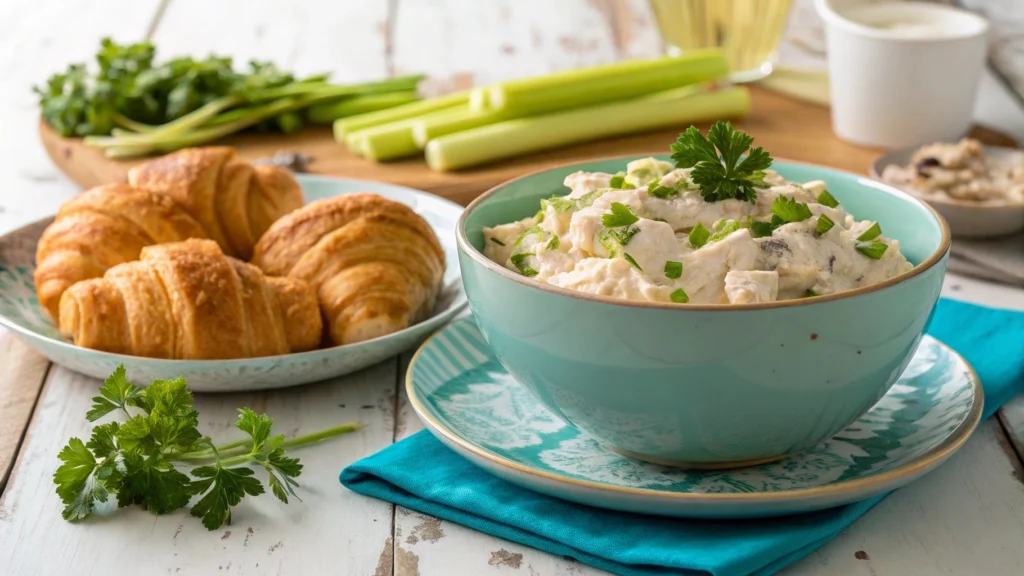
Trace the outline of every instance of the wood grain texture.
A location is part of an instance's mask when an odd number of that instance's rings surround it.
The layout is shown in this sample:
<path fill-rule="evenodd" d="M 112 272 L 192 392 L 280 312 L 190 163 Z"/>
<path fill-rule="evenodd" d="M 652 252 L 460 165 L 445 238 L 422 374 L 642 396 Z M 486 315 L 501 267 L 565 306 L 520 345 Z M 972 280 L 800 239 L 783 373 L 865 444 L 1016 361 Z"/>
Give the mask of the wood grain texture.
<path fill-rule="evenodd" d="M 660 131 L 599 141 L 530 155 L 475 169 L 446 173 L 431 171 L 419 158 L 380 164 L 353 155 L 335 143 L 328 129 L 309 129 L 294 135 L 238 135 L 225 139 L 221 143 L 237 147 L 240 158 L 252 160 L 271 156 L 280 151 L 302 152 L 315 158 L 309 167 L 311 172 L 353 178 L 389 182 L 435 193 L 464 205 L 489 188 L 521 175 L 565 164 L 613 156 L 666 153 L 684 126 L 676 126 Z M 820 164 L 858 173 L 865 173 L 870 163 L 882 152 L 878 149 L 864 148 L 841 142 L 832 135 L 828 109 L 807 105 L 761 88 L 753 87 L 753 113 L 735 124 L 755 136 L 757 144 L 770 151 L 774 157 Z M 124 181 L 128 170 L 145 159 L 118 161 L 105 158 L 100 151 L 83 145 L 79 140 L 62 138 L 42 123 L 39 134 L 53 162 L 73 180 L 85 188 L 113 181 Z M 977 128 L 973 134 L 987 143 L 1003 145 L 1015 145 L 1013 139 L 992 130 Z M 706 130 L 708 123 L 699 126 Z"/>
<path fill-rule="evenodd" d="M 0 400 L 0 494 L 3 493 L 13 467 L 15 458 L 20 447 L 42 387 L 46 373 L 50 363 L 43 357 L 30 349 L 6 329 L 0 327 Z"/>
<path fill-rule="evenodd" d="M 256 394 L 197 395 L 195 402 L 200 415 L 200 429 L 219 443 L 236 439 L 242 434 L 234 428 L 238 407 L 249 407 L 275 418 L 274 431 L 292 437 L 350 421 L 362 421 L 365 429 L 294 451 L 304 464 L 298 500 L 284 506 L 270 494 L 247 498 L 233 511 L 233 524 L 211 533 L 184 510 L 158 517 L 138 508 L 110 512 L 81 523 L 68 523 L 60 518 L 61 501 L 55 495 L 51 477 L 58 463 L 55 455 L 71 436 L 85 437 L 90 425 L 83 417 L 100 382 L 57 367 L 52 370 L 31 431 L 20 456 L 18 468 L 0 507 L 0 563 L 5 574 L 31 575 L 70 574 L 132 575 L 140 573 L 231 574 L 324 574 L 372 574 L 377 567 L 381 545 L 391 536 L 391 506 L 384 502 L 363 497 L 342 488 L 337 475 L 344 466 L 393 442 L 395 360 L 390 360 L 353 375 L 303 387 L 299 395 L 293 390 Z"/>

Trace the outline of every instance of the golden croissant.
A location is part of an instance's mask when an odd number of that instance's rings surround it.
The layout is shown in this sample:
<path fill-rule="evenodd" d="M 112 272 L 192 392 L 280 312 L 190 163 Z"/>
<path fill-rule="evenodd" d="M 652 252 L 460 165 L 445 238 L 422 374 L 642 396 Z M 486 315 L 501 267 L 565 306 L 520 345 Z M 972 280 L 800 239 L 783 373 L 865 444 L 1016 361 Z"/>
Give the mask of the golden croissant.
<path fill-rule="evenodd" d="M 311 350 L 319 344 L 322 334 L 322 323 L 314 291 L 305 283 L 296 279 L 267 277 L 257 267 L 224 255 L 217 244 L 210 240 L 190 240 L 182 242 L 156 245 L 143 248 L 140 260 L 121 264 L 108 270 L 103 277 L 79 282 L 65 291 L 60 302 L 59 331 L 79 346 L 116 353 L 167 359 L 222 359 L 266 356 Z"/>
<path fill-rule="evenodd" d="M 425 318 L 432 309 L 441 286 L 445 265 L 444 252 L 429 224 L 407 206 L 372 194 L 354 194 L 314 202 L 280 219 L 271 226 L 256 245 L 252 262 L 268 274 L 305 280 L 316 290 L 329 338 L 335 344 L 350 344 L 388 334 L 405 328 Z"/>
<path fill-rule="evenodd" d="M 92 189 L 69 200 L 62 205 L 54 222 L 45 229 L 37 245 L 34 279 L 38 298 L 43 308 L 56 320 L 61 294 L 78 281 L 102 276 L 112 266 L 137 259 L 143 247 L 153 244 L 208 237 L 201 225 L 169 197 L 136 189 L 124 184 L 111 184 Z"/>
<path fill-rule="evenodd" d="M 254 244 L 273 222 L 282 216 L 302 206 L 303 200 L 301 189 L 292 175 L 286 170 L 272 166 L 254 166 L 234 159 L 235 151 L 229 147 L 205 147 L 185 149 L 132 168 L 128 174 L 129 184 L 142 189 L 169 195 L 197 220 L 201 223 L 210 238 L 218 242 L 225 254 L 245 259 L 251 258 Z"/>

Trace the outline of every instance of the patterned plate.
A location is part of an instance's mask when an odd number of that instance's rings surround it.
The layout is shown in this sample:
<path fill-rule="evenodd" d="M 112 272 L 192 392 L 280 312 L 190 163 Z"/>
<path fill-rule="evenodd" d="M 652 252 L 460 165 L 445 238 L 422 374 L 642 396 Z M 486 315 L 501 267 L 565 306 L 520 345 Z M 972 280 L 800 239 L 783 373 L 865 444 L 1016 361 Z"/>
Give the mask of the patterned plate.
<path fill-rule="evenodd" d="M 686 471 L 630 459 L 605 450 L 594 441 L 550 413 L 502 368 L 469 316 L 449 325 L 424 344 L 414 357 L 407 374 L 407 392 L 416 411 L 433 435 L 463 456 L 501 478 L 545 494 L 593 506 L 656 515 L 711 518 L 763 517 L 806 512 L 842 505 L 895 489 L 935 468 L 962 445 L 979 422 L 982 405 L 981 387 L 972 369 L 957 353 L 927 335 L 905 372 L 885 397 L 850 427 L 812 449 L 770 464 L 724 471 Z"/>
<path fill-rule="evenodd" d="M 287 355 L 237 360 L 162 360 L 114 354 L 77 347 L 64 340 L 39 306 L 33 284 L 36 241 L 53 218 L 38 221 L 0 237 L 0 324 L 14 331 L 27 344 L 56 363 L 97 378 L 106 378 L 120 363 L 125 365 L 130 379 L 139 384 L 146 384 L 155 379 L 184 376 L 194 391 L 230 392 L 285 387 L 343 375 L 366 367 L 414 346 L 453 318 L 467 303 L 462 287 L 455 243 L 454 226 L 462 210 L 458 205 L 427 193 L 403 187 L 358 180 L 298 175 L 306 201 L 359 192 L 372 192 L 413 207 L 434 229 L 445 251 L 447 268 L 444 278 L 444 287 L 432 316 L 423 322 L 394 334 L 355 344 Z"/>

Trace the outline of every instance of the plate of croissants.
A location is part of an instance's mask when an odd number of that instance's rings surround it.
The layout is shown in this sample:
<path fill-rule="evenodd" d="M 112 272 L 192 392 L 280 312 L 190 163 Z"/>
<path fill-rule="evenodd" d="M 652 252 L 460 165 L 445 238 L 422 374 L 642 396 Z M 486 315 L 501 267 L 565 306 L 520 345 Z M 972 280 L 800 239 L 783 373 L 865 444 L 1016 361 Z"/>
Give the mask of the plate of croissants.
<path fill-rule="evenodd" d="M 56 364 L 102 379 L 123 363 L 133 382 L 184 376 L 193 390 L 223 392 L 285 387 L 352 373 L 410 348 L 456 316 L 465 305 L 454 242 L 454 226 L 463 208 L 442 198 L 400 186 L 349 179 L 299 175 L 272 165 L 254 165 L 238 160 L 230 147 L 188 148 L 132 168 L 126 181 L 92 188 L 64 202 L 56 216 L 27 225 L 0 238 L 0 322 Z"/>

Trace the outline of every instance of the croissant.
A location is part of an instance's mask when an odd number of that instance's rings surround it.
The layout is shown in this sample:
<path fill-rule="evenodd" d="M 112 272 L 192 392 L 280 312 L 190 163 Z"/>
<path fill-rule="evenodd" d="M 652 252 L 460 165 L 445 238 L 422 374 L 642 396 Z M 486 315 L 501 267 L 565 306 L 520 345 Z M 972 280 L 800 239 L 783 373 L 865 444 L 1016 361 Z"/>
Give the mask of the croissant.
<path fill-rule="evenodd" d="M 247 259 L 251 257 L 254 244 L 268 227 L 281 216 L 302 206 L 303 200 L 301 189 L 292 175 L 286 170 L 272 166 L 253 166 L 247 163 L 234 160 L 235 150 L 228 147 L 205 147 L 185 149 L 132 168 L 128 175 L 129 183 L 139 188 L 168 195 L 184 207 L 207 231 L 208 237 L 216 241 L 227 255 Z"/>
<path fill-rule="evenodd" d="M 54 222 L 45 229 L 37 245 L 34 279 L 38 298 L 43 308 L 56 320 L 61 296 L 66 289 L 81 280 L 99 277 L 115 265 L 137 259 L 143 247 L 156 243 L 181 241 L 190 238 L 207 238 L 206 233 L 200 224 L 168 197 L 136 189 L 124 184 L 111 184 L 92 189 L 69 200 L 62 205 Z"/>
<path fill-rule="evenodd" d="M 425 318 L 432 309 L 441 286 L 445 265 L 444 251 L 428 223 L 407 206 L 372 194 L 353 194 L 314 202 L 280 219 L 271 226 L 256 245 L 252 262 L 268 274 L 303 279 L 316 289 L 330 342 L 341 345 L 367 340 L 403 329 Z"/>
<path fill-rule="evenodd" d="M 225 256 L 213 240 L 194 240 L 149 246 L 142 249 L 141 260 L 121 264 L 110 269 L 102 277 L 79 282 L 65 291 L 60 301 L 59 331 L 79 346 L 116 353 L 167 359 L 220 359 L 266 356 L 311 350 L 319 344 L 322 333 L 322 323 L 314 291 L 305 283 L 295 279 L 266 277 L 256 266 Z"/>

